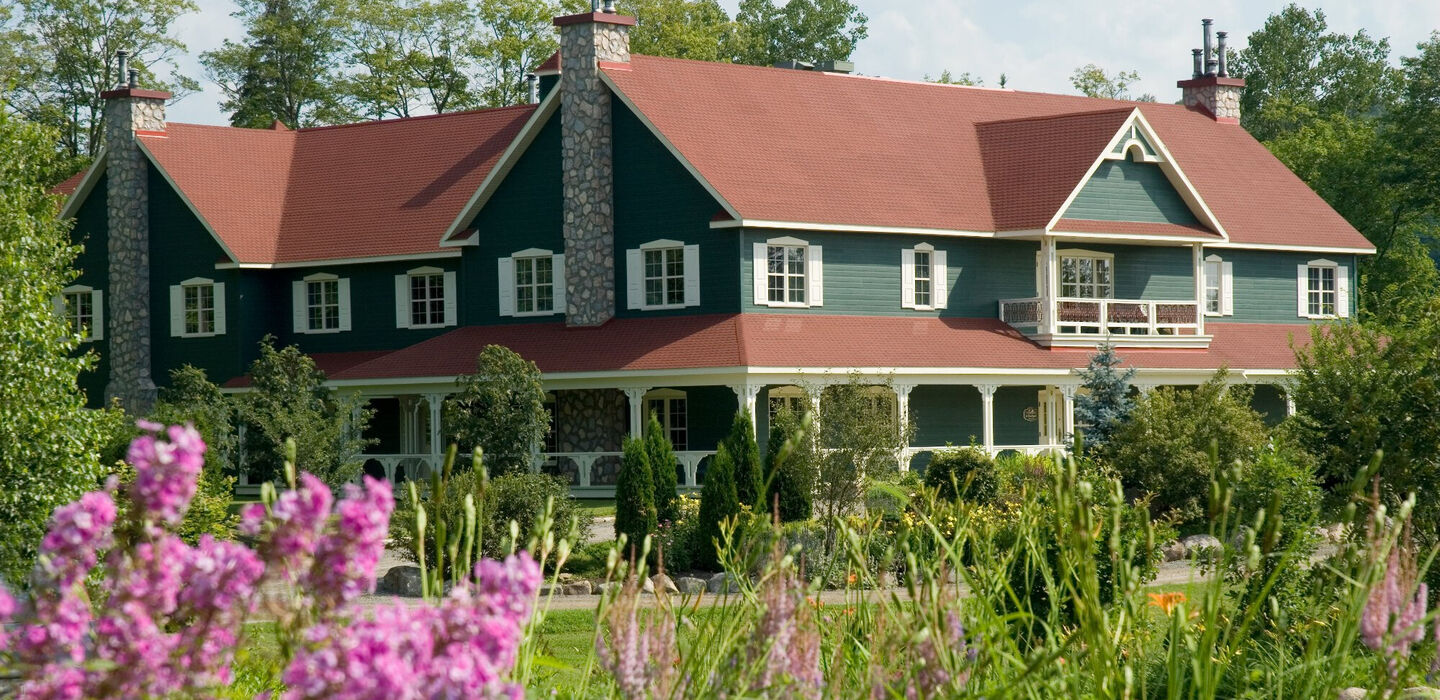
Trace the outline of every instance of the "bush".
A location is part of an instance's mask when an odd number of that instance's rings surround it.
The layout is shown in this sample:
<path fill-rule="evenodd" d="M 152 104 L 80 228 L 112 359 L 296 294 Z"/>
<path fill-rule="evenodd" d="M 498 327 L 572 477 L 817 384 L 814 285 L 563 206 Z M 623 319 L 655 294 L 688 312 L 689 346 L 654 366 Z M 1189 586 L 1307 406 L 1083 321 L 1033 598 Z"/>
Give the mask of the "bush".
<path fill-rule="evenodd" d="M 749 412 L 743 410 L 735 414 L 729 434 L 724 439 L 724 444 L 733 462 L 734 480 L 737 497 L 740 503 L 751 507 L 758 512 L 766 511 L 766 506 L 763 502 L 763 468 L 754 434 L 754 427 Z"/>
<path fill-rule="evenodd" d="M 998 492 L 997 472 L 994 460 L 982 451 L 974 447 L 947 449 L 936 451 L 925 471 L 924 484 L 935 490 L 940 497 L 952 501 L 962 497 L 966 500 L 979 503 L 989 503 L 994 501 Z"/>
<path fill-rule="evenodd" d="M 657 522 L 673 522 L 678 516 L 678 483 L 676 469 L 678 462 L 672 444 L 655 414 L 651 412 L 645 435 L 645 448 L 653 479 L 653 493 Z"/>
<path fill-rule="evenodd" d="M 628 539 L 628 552 L 621 553 L 629 556 L 642 552 L 644 539 L 655 531 L 657 523 L 653 489 L 653 479 L 644 441 L 626 436 L 623 446 L 623 454 L 616 483 L 616 505 L 615 530 L 617 537 L 624 534 Z"/>
<path fill-rule="evenodd" d="M 717 448 L 716 454 L 711 458 L 702 490 L 699 514 L 699 522 L 694 563 L 696 567 L 709 570 L 718 569 L 717 546 L 725 546 L 722 536 L 722 525 L 725 520 L 737 516 L 741 511 L 741 504 L 738 497 L 735 481 L 735 464 L 726 445 L 722 443 Z"/>
<path fill-rule="evenodd" d="M 778 515 L 782 522 L 804 521 L 812 518 L 815 471 L 813 441 L 803 432 L 800 420 L 788 407 L 781 407 L 771 424 L 766 456 L 766 495 L 764 500 L 767 510 L 778 505 Z"/>
<path fill-rule="evenodd" d="M 655 546 L 659 562 L 665 571 L 682 572 L 691 570 L 698 565 L 701 549 L 706 543 L 701 541 L 700 514 L 701 500 L 689 494 L 676 498 L 676 517 L 672 521 L 659 523 L 655 537 Z"/>
<path fill-rule="evenodd" d="M 230 514 L 229 505 L 233 498 L 239 437 L 235 427 L 235 404 L 213 383 L 209 381 L 204 370 L 186 365 L 171 372 L 169 384 L 160 392 L 160 399 L 150 417 L 151 422 L 166 424 L 192 423 L 207 444 L 204 467 L 200 476 L 197 493 L 177 532 L 187 543 L 196 544 L 202 534 L 210 534 L 220 539 L 232 538 L 238 518 Z"/>
<path fill-rule="evenodd" d="M 1262 418 L 1250 406 L 1250 387 L 1225 385 L 1226 371 L 1222 369 L 1204 384 L 1193 390 L 1180 390 L 1169 387 L 1155 389 L 1140 399 L 1129 421 L 1120 428 L 1105 455 L 1109 457 L 1127 489 L 1154 495 L 1152 504 L 1157 513 L 1172 515 L 1183 521 L 1191 521 L 1202 515 L 1214 469 L 1210 452 L 1212 444 L 1218 446 L 1219 465 L 1228 465 L 1238 461 L 1252 461 L 1266 441 L 1267 433 Z"/>
<path fill-rule="evenodd" d="M 458 392 L 445 401 L 444 432 L 449 440 L 456 443 L 467 453 L 478 447 L 482 450 L 492 475 L 530 471 L 532 448 L 541 443 L 549 429 L 549 415 L 544 405 L 544 392 L 538 367 L 507 348 L 489 344 L 476 357 L 476 373 L 457 378 Z"/>

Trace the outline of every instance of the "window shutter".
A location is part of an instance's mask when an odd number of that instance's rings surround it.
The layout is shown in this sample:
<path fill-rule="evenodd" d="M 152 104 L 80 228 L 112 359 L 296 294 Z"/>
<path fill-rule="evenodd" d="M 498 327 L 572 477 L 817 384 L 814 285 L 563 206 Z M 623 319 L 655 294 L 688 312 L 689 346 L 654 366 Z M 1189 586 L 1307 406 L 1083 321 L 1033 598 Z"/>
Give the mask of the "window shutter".
<path fill-rule="evenodd" d="M 947 252 L 942 250 L 937 250 L 932 253 L 932 299 L 933 307 L 937 309 L 943 309 L 947 307 L 948 301 Z"/>
<path fill-rule="evenodd" d="M 298 333 L 305 333 L 308 329 L 306 289 L 306 284 L 303 280 L 292 282 L 292 312 L 293 332 Z"/>
<path fill-rule="evenodd" d="M 1304 264 L 1299 264 L 1297 268 L 1298 308 L 1298 315 L 1301 317 L 1308 317 L 1307 281 L 1308 275 L 1308 266 Z"/>
<path fill-rule="evenodd" d="M 213 288 L 214 310 L 214 333 L 217 335 L 222 335 L 226 333 L 226 308 L 225 283 L 214 283 Z"/>
<path fill-rule="evenodd" d="M 698 244 L 684 245 L 683 254 L 684 276 L 684 288 L 685 306 L 700 306 L 700 281 L 699 248 Z"/>
<path fill-rule="evenodd" d="M 823 256 L 822 247 L 818 245 L 812 245 L 808 247 L 807 264 L 807 275 L 808 303 L 812 306 L 823 306 Z"/>
<path fill-rule="evenodd" d="M 62 294 L 56 296 L 52 301 L 52 305 L 55 315 L 62 318 L 66 318 L 67 307 L 65 295 L 62 291 Z"/>
<path fill-rule="evenodd" d="M 752 270 L 754 297 L 754 304 L 759 305 L 768 305 L 767 284 L 767 245 L 761 242 L 753 244 L 753 255 Z"/>
<path fill-rule="evenodd" d="M 102 290 L 95 290 L 91 292 L 92 300 L 93 318 L 91 332 L 91 338 L 94 340 L 101 340 L 104 338 L 105 326 L 105 317 L 104 294 Z M 62 295 L 61 302 L 62 309 L 64 303 Z"/>
<path fill-rule="evenodd" d="M 498 258 L 498 288 L 499 316 L 514 316 L 515 312 L 514 285 L 515 279 L 513 258 L 509 257 Z"/>
<path fill-rule="evenodd" d="M 394 276 L 395 294 L 395 320 L 397 329 L 410 328 L 410 287 L 408 274 L 399 274 Z"/>
<path fill-rule="evenodd" d="M 627 309 L 641 309 L 644 304 L 643 266 L 643 252 L 639 249 L 628 249 L 626 253 L 626 281 Z"/>
<path fill-rule="evenodd" d="M 1233 315 L 1233 265 L 1230 261 L 1221 262 L 1221 313 L 1226 316 Z"/>
<path fill-rule="evenodd" d="M 171 337 L 177 337 L 182 336 L 184 331 L 184 309 L 183 288 L 179 285 L 171 285 L 169 288 L 170 304 L 170 313 Z"/>
<path fill-rule="evenodd" d="M 1350 289 L 1349 270 L 1348 266 L 1340 266 L 1336 268 L 1336 308 L 1337 316 L 1341 318 L 1345 318 L 1349 317 L 1349 303 Z"/>
<path fill-rule="evenodd" d="M 554 254 L 552 258 L 554 288 L 553 295 L 555 312 L 564 314 L 568 313 L 567 308 L 567 286 L 564 254 Z"/>
<path fill-rule="evenodd" d="M 347 277 L 338 280 L 337 286 L 339 299 L 339 331 L 351 331 L 350 285 L 350 281 Z"/>
<path fill-rule="evenodd" d="M 458 312 L 458 297 L 455 271 L 445 271 L 443 275 L 443 290 L 444 322 L 446 326 L 452 326 L 457 324 Z"/>
<path fill-rule="evenodd" d="M 915 308 L 914 297 L 914 249 L 902 249 L 901 270 L 901 304 L 902 308 Z"/>

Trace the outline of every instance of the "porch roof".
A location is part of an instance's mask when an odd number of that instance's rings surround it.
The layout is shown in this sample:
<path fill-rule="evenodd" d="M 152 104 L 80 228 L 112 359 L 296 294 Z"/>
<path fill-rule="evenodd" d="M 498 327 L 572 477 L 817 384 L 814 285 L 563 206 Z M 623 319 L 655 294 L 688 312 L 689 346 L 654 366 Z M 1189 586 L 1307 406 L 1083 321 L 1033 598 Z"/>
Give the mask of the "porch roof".
<path fill-rule="evenodd" d="M 403 349 L 384 353 L 345 353 L 315 356 L 332 380 L 353 380 L 451 377 L 473 371 L 475 356 L 489 343 L 511 348 L 549 374 L 747 367 L 814 369 L 879 368 L 1073 369 L 1086 366 L 1092 350 L 1080 348 L 1043 348 L 998 319 L 790 314 L 714 314 L 682 317 L 612 320 L 598 327 L 572 328 L 556 322 L 465 327 Z M 1224 366 L 1239 370 L 1285 370 L 1295 367 L 1292 341 L 1297 348 L 1309 344 L 1308 326 L 1293 324 L 1207 323 L 1206 331 L 1214 337 L 1208 349 L 1120 349 L 1125 365 L 1148 369 L 1210 370 Z M 244 386 L 243 378 L 230 381 L 226 386 Z"/>

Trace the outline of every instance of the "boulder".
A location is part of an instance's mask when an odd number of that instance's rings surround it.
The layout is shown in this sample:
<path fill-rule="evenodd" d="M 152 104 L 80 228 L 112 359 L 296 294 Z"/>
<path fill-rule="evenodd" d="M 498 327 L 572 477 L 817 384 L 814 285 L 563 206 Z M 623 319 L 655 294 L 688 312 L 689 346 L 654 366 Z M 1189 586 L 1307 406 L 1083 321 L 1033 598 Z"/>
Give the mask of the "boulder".
<path fill-rule="evenodd" d="M 1216 537 L 1206 534 L 1192 535 L 1184 538 L 1179 542 L 1186 547 L 1189 554 L 1202 558 L 1210 556 L 1216 556 L 1221 552 L 1223 545 Z"/>
<path fill-rule="evenodd" d="M 706 591 L 707 587 L 706 581 L 698 578 L 690 577 L 681 577 L 673 581 L 679 594 L 686 595 L 692 595 L 701 593 Z"/>
<path fill-rule="evenodd" d="M 396 566 L 391 568 L 379 582 L 377 586 L 377 593 L 407 597 L 418 597 L 422 595 L 421 573 L 418 566 Z"/>
<path fill-rule="evenodd" d="M 563 595 L 590 595 L 592 592 L 592 585 L 590 581 L 582 579 L 576 579 L 571 582 L 562 584 L 560 592 Z"/>
<path fill-rule="evenodd" d="M 733 593 L 739 593 L 739 587 L 738 580 L 731 574 L 723 572 L 714 575 L 707 581 L 707 591 L 712 594 Z"/>
<path fill-rule="evenodd" d="M 651 578 L 642 579 L 640 588 L 643 593 L 655 593 L 655 585 Z"/>
<path fill-rule="evenodd" d="M 662 572 L 651 577 L 649 581 L 654 589 L 669 594 L 678 594 L 679 590 L 674 581 L 667 575 Z"/>
<path fill-rule="evenodd" d="M 1162 546 L 1162 553 L 1164 561 L 1168 562 L 1182 560 L 1188 556 L 1188 547 L 1182 542 L 1177 540 Z"/>
<path fill-rule="evenodd" d="M 1367 696 L 1368 692 L 1366 689 L 1358 687 L 1350 687 L 1339 690 L 1336 700 L 1364 700 Z"/>
<path fill-rule="evenodd" d="M 1421 686 L 1408 687 L 1402 692 L 1401 697 L 1404 700 L 1433 700 L 1440 699 L 1440 689 Z"/>
<path fill-rule="evenodd" d="M 613 590 L 618 590 L 622 584 L 612 581 L 607 582 L 601 582 L 594 585 L 595 593 L 603 595 Z"/>

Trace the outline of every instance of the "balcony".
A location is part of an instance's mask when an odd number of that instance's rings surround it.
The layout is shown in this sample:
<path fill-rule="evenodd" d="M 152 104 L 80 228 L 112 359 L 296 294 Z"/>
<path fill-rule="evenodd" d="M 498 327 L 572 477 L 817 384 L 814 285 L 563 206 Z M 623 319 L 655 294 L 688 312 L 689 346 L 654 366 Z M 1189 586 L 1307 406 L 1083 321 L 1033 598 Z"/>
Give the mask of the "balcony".
<path fill-rule="evenodd" d="M 1051 303 L 1044 297 L 999 300 L 1000 320 L 1034 338 L 1043 345 L 1086 347 L 1106 339 L 1120 346 L 1139 347 L 1207 347 L 1209 339 L 1204 333 L 1202 308 L 1197 300 L 1149 300 L 1058 297 Z"/>

